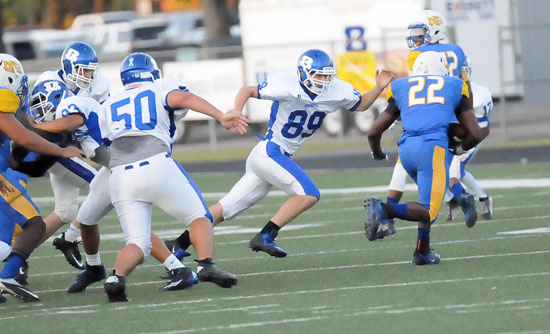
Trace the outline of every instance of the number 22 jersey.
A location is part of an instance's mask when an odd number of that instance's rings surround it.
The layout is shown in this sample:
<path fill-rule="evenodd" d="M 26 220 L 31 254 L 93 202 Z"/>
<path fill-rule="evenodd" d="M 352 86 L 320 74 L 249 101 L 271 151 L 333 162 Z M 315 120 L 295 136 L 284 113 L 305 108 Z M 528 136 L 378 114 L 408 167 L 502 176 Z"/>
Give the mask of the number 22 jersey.
<path fill-rule="evenodd" d="M 258 99 L 273 100 L 269 122 L 269 127 L 265 138 L 278 144 L 285 153 L 292 154 L 300 147 L 304 140 L 320 128 L 327 113 L 334 112 L 342 108 L 353 112 L 361 102 L 361 94 L 348 83 L 338 79 L 333 79 L 332 85 L 327 95 L 317 95 L 312 99 L 301 85 L 296 75 L 285 73 L 271 77 L 258 85 Z"/>

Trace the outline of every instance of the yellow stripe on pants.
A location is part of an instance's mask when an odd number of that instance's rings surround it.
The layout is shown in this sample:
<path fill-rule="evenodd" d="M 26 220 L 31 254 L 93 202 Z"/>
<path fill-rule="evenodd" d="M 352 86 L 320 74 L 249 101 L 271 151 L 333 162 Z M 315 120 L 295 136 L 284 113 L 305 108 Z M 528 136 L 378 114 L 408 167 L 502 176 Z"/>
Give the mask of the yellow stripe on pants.
<path fill-rule="evenodd" d="M 430 201 L 430 207 L 429 211 L 430 221 L 431 222 L 435 219 L 440 209 L 444 197 L 447 180 L 447 176 L 445 164 L 445 149 L 439 146 L 435 146 L 434 149 L 432 163 L 432 168 L 433 172 L 432 179 L 432 183 Z"/>

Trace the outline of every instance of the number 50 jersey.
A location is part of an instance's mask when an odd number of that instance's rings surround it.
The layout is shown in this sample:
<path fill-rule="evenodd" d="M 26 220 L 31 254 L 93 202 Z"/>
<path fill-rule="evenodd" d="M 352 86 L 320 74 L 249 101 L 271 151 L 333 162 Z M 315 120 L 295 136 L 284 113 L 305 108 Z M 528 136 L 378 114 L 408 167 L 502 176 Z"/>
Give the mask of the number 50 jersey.
<path fill-rule="evenodd" d="M 175 130 L 174 121 L 174 111 L 167 103 L 167 97 L 169 93 L 175 90 L 186 90 L 186 88 L 179 85 L 176 81 L 169 79 L 158 79 L 153 82 L 131 89 L 122 92 L 112 96 L 102 105 L 100 120 L 101 135 L 111 141 L 124 136 L 144 136 L 148 135 L 156 137 L 165 143 L 167 147 L 170 147 L 172 140 L 171 136 Z"/>
<path fill-rule="evenodd" d="M 341 108 L 351 111 L 355 111 L 361 100 L 361 94 L 353 88 L 351 84 L 341 80 L 333 79 L 332 85 L 327 95 L 316 95 L 313 99 L 305 92 L 296 76 L 291 74 L 281 74 L 269 78 L 265 81 L 258 85 L 258 99 L 264 99 L 273 100 L 266 139 L 270 140 L 278 144 L 287 154 L 292 154 L 300 147 L 304 140 L 320 128 L 327 113 L 334 112 Z"/>

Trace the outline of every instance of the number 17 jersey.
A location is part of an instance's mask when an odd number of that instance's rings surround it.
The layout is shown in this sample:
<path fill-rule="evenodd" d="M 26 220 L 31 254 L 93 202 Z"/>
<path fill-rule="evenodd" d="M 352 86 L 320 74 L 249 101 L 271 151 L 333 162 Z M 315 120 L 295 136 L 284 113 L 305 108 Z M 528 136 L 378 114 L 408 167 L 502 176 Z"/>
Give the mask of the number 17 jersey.
<path fill-rule="evenodd" d="M 269 78 L 265 81 L 258 85 L 258 99 L 267 99 L 273 101 L 266 138 L 278 144 L 285 153 L 292 154 L 300 147 L 304 140 L 320 128 L 327 113 L 334 112 L 342 108 L 353 112 L 361 102 L 361 94 L 350 84 L 341 80 L 333 79 L 332 86 L 327 95 L 315 95 L 313 99 L 307 94 L 296 76 L 291 74 L 281 74 Z"/>

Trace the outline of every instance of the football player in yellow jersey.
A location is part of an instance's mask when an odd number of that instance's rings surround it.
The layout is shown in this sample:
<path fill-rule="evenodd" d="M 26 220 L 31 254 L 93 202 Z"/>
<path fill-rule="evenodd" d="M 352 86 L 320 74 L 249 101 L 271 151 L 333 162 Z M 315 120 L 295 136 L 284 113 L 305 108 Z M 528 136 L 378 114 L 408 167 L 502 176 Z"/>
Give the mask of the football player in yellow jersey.
<path fill-rule="evenodd" d="M 44 139 L 37 134 L 25 128 L 15 117 L 15 113 L 26 106 L 27 90 L 27 78 L 20 62 L 13 56 L 6 54 L 0 54 L 0 208 L 0 256 L 7 259 L 0 273 L 0 293 L 6 293 L 11 294 L 26 301 L 38 301 L 39 297 L 30 290 L 22 286 L 15 279 L 20 268 L 37 245 L 46 227 L 36 207 L 26 192 L 25 178 L 23 174 L 17 173 L 10 169 L 10 139 L 22 146 L 27 150 L 50 156 L 71 157 L 83 157 L 85 153 L 75 147 L 62 148 Z M 12 243 L 17 224 L 20 232 Z M 5 301 L 5 297 L 1 297 L 0 302 Z"/>
<path fill-rule="evenodd" d="M 411 50 L 408 56 L 408 63 L 410 71 L 416 59 L 421 53 L 428 51 L 433 51 L 438 52 L 444 55 L 447 62 L 450 76 L 458 77 L 462 79 L 467 83 L 470 96 L 468 101 L 473 109 L 472 89 L 469 82 L 469 76 L 464 64 L 468 64 L 468 59 L 461 47 L 455 44 L 449 43 L 440 43 L 446 36 L 446 21 L 444 17 L 436 11 L 430 10 L 424 10 L 419 15 L 408 27 L 409 35 L 406 39 L 408 45 Z M 455 199 L 451 203 L 455 212 L 460 204 L 465 215 L 467 227 L 473 227 L 477 220 L 477 215 L 473 195 L 466 193 L 464 188 L 458 180 L 453 179 L 450 184 L 450 188 Z M 402 166 L 399 159 L 395 166 L 390 184 L 386 201 L 391 204 L 398 204 L 401 198 L 405 187 L 407 173 Z M 373 236 L 373 240 L 380 239 L 396 233 L 392 220 L 388 219 L 384 224 L 380 225 L 380 230 Z"/>
<path fill-rule="evenodd" d="M 411 76 L 395 80 L 388 88 L 388 106 L 373 124 L 368 136 L 373 158 L 377 160 L 386 159 L 386 155 L 379 145 L 382 134 L 400 116 L 403 123 L 403 134 L 399 142 L 399 157 L 404 168 L 418 186 L 419 201 L 400 204 L 384 203 L 378 199 L 370 198 L 366 199 L 367 218 L 365 226 L 368 240 L 373 240 L 379 226 L 386 219 L 396 218 L 418 222 L 418 237 L 412 263 L 416 265 L 437 264 L 440 259 L 439 255 L 431 252 L 429 244 L 431 224 L 435 222 L 448 184 L 448 172 L 449 166 L 446 160 L 449 154 L 448 147 L 448 131 L 450 123 L 457 119 L 467 132 L 462 141 L 462 148 L 466 150 L 475 146 L 483 139 L 481 131 L 469 103 L 469 89 L 462 79 L 448 76 L 448 69 L 442 53 L 427 51 L 417 57 Z"/>

